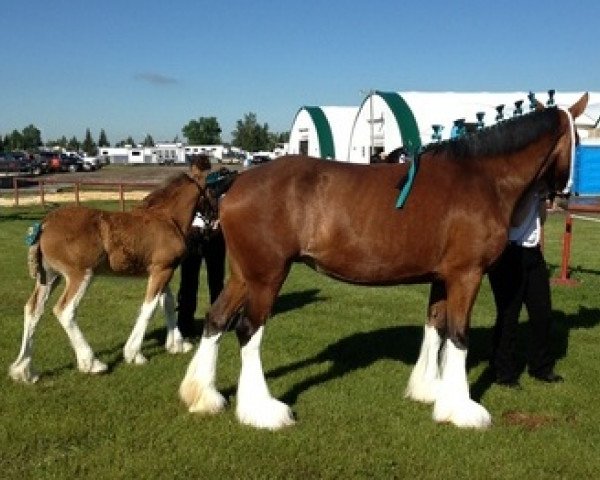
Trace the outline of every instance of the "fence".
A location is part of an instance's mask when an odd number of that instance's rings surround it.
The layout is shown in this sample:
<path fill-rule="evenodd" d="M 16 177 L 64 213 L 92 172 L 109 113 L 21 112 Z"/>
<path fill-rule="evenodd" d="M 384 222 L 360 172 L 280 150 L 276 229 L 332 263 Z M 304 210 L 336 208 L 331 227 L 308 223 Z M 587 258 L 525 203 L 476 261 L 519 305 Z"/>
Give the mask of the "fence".
<path fill-rule="evenodd" d="M 118 195 L 121 211 L 125 211 L 125 191 L 132 188 L 149 191 L 157 187 L 161 183 L 157 182 L 131 182 L 117 181 L 111 182 L 87 180 L 81 180 L 67 181 L 60 179 L 35 179 L 23 177 L 13 177 L 14 205 L 19 207 L 19 203 L 23 184 L 37 184 L 37 191 L 39 192 L 40 202 L 41 206 L 46 206 L 46 187 L 50 184 L 71 186 L 73 189 L 74 201 L 79 206 L 81 202 L 80 194 L 84 186 L 92 186 L 97 190 L 108 191 L 115 191 Z"/>

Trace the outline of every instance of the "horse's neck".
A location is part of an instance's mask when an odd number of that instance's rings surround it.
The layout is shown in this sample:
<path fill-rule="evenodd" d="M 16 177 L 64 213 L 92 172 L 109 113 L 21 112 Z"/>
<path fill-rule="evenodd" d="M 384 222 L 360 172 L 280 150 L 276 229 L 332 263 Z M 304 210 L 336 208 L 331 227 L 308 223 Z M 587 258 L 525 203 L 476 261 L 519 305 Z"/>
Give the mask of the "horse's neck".
<path fill-rule="evenodd" d="M 531 186 L 537 180 L 541 178 L 548 167 L 547 163 L 549 154 L 553 146 L 553 141 L 549 138 L 547 142 L 538 142 L 527 147 L 518 153 L 490 159 L 486 162 L 487 168 L 494 181 L 498 202 L 508 223 L 518 202 L 523 195 Z"/>
<path fill-rule="evenodd" d="M 188 186 L 180 189 L 181 192 L 176 203 L 169 211 L 172 220 L 178 227 L 184 236 L 188 234 L 190 229 L 199 195 L 199 191 L 197 186 L 193 184 L 189 184 Z"/>

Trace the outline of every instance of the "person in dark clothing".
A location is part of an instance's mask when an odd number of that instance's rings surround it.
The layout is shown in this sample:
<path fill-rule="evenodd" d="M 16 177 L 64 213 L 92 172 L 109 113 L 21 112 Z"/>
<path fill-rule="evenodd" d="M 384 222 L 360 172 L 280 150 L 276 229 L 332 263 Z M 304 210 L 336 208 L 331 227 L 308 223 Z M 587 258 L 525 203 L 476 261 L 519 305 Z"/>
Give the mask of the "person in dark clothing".
<path fill-rule="evenodd" d="M 184 337 L 194 336 L 201 333 L 200 328 L 195 319 L 199 282 L 199 275 L 203 259 L 205 260 L 210 303 L 215 301 L 224 286 L 226 248 L 224 239 L 220 229 L 207 231 L 203 221 L 200 217 L 196 217 L 188 238 L 187 252 L 180 265 L 180 285 L 177 297 L 178 306 L 177 311 L 178 328 Z M 190 170 L 207 171 L 211 169 L 210 158 L 206 155 L 196 155 L 190 158 Z"/>
<path fill-rule="evenodd" d="M 529 336 L 527 365 L 530 376 L 540 381 L 551 383 L 559 382 L 564 379 L 554 372 L 554 359 L 550 351 L 551 297 L 548 271 L 540 245 L 542 224 L 546 213 L 544 197 L 540 195 L 539 189 L 535 188 L 522 200 L 515 213 L 509 233 L 509 243 L 494 267 L 488 274 L 497 309 L 497 316 L 494 328 L 492 357 L 491 364 L 497 384 L 513 388 L 519 388 L 519 368 L 517 360 L 517 335 L 519 315 L 524 304 L 529 317 Z"/>

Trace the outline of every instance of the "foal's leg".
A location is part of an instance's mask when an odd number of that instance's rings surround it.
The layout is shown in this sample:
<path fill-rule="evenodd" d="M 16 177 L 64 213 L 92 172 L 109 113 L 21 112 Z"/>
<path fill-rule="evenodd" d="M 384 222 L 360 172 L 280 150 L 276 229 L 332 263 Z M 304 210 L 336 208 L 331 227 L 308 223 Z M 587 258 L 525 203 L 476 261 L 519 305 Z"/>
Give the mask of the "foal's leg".
<path fill-rule="evenodd" d="M 162 293 L 159 298 L 159 302 L 165 314 L 167 334 L 166 333 L 165 349 L 171 354 L 184 353 L 190 351 L 193 347 L 192 343 L 184 340 L 178 328 L 175 311 L 175 303 L 173 295 L 169 285 L 166 285 Z"/>
<path fill-rule="evenodd" d="M 419 356 L 411 374 L 404 396 L 423 403 L 433 403 L 437 397 L 437 393 L 439 386 L 439 355 L 443 337 L 440 333 L 446 331 L 446 290 L 443 282 L 436 281 L 431 284 L 428 312 L 428 321 L 424 328 L 424 334 Z"/>
<path fill-rule="evenodd" d="M 78 368 L 81 372 L 88 373 L 100 373 L 107 370 L 107 366 L 96 358 L 92 349 L 84 337 L 76 322 L 75 317 L 76 309 L 88 286 L 91 280 L 93 272 L 89 269 L 83 272 L 79 271 L 68 272 L 64 274 L 66 284 L 63 294 L 56 304 L 53 310 L 60 323 L 67 335 L 76 354 Z"/>
<path fill-rule="evenodd" d="M 227 403 L 225 399 L 217 390 L 215 385 L 216 375 L 216 365 L 218 354 L 219 341 L 229 322 L 240 309 L 247 298 L 247 292 L 245 284 L 237 275 L 233 274 L 215 302 L 211 306 L 204 327 L 203 334 L 196 352 L 188 367 L 179 389 L 179 393 L 182 400 L 187 406 L 190 412 L 206 413 L 213 414 L 222 411 Z"/>
<path fill-rule="evenodd" d="M 469 272 L 459 277 L 452 282 L 447 282 L 448 294 L 447 308 L 448 332 L 441 363 L 440 383 L 433 411 L 433 419 L 438 422 L 450 422 L 459 427 L 486 428 L 491 424 L 491 417 L 485 408 L 470 398 L 468 381 L 466 373 L 467 339 L 470 313 L 481 281 L 481 274 L 477 272 Z"/>
<path fill-rule="evenodd" d="M 33 338 L 37 324 L 43 313 L 48 298 L 55 286 L 58 276 L 56 272 L 48 270 L 41 273 L 45 278 L 44 282 L 40 281 L 40 275 L 36 280 L 36 284 L 32 293 L 24 308 L 24 325 L 21 348 L 16 359 L 9 368 L 9 375 L 13 380 L 29 383 L 33 383 L 37 381 L 39 377 L 32 365 Z"/>
<path fill-rule="evenodd" d="M 141 348 L 143 340 L 149 321 L 153 314 L 158 304 L 161 295 L 172 276 L 173 269 L 161 269 L 151 273 L 149 276 L 146 291 L 145 298 L 131 333 L 124 347 L 124 358 L 127 363 L 132 363 L 140 365 L 144 364 L 148 361 L 141 352 Z"/>

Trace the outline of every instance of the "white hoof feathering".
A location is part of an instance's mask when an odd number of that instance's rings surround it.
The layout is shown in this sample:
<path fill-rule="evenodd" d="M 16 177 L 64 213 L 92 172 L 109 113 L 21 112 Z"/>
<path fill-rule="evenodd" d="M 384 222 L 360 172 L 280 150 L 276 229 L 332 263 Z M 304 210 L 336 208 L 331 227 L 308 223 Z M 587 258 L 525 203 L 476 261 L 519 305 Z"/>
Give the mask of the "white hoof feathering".
<path fill-rule="evenodd" d="M 293 414 L 288 405 L 274 398 L 270 397 L 258 402 L 246 405 L 239 402 L 236 411 L 236 416 L 241 423 L 257 428 L 275 430 L 295 424 Z"/>
<path fill-rule="evenodd" d="M 445 423 L 450 423 L 458 427 L 465 428 L 472 428 L 481 429 L 488 428 L 492 423 L 490 414 L 482 405 L 468 398 L 460 400 L 456 399 L 449 401 L 442 399 L 437 400 L 434 406 L 433 414 L 433 418 L 436 422 Z"/>
<path fill-rule="evenodd" d="M 237 395 L 237 404 L 236 413 L 240 422 L 255 427 L 275 430 L 295 423 L 292 412 L 287 405 L 272 397 L 265 380 L 259 351 L 264 327 L 261 326 L 254 334 L 246 345 L 242 347 L 241 352 L 242 363 Z"/>
<path fill-rule="evenodd" d="M 29 361 L 16 362 L 11 365 L 9 369 L 9 375 L 14 381 L 26 383 L 33 383 L 38 382 L 39 376 L 31 366 L 31 362 Z"/>
<path fill-rule="evenodd" d="M 179 341 L 175 341 L 168 345 L 166 347 L 167 352 L 171 354 L 176 354 L 187 353 L 193 349 L 193 345 L 191 342 L 181 339 Z"/>
<path fill-rule="evenodd" d="M 215 388 L 208 386 L 202 387 L 198 381 L 190 378 L 186 377 L 180 386 L 179 392 L 181 400 L 187 405 L 189 413 L 216 414 L 222 412 L 227 405 L 227 401 Z"/>
<path fill-rule="evenodd" d="M 435 327 L 426 325 L 424 329 L 424 335 L 419 357 L 413 369 L 405 391 L 405 397 L 417 401 L 425 403 L 433 403 L 438 396 L 439 384 L 439 379 L 438 356 L 441 344 L 441 339 Z"/>
<path fill-rule="evenodd" d="M 469 398 L 469 387 L 466 374 L 466 365 L 467 349 L 457 347 L 451 340 L 447 338 L 442 359 L 440 384 L 433 411 L 433 419 L 437 422 L 447 422 L 463 428 L 488 428 L 491 424 L 491 416 L 483 406 Z"/>
<path fill-rule="evenodd" d="M 200 413 L 215 414 L 220 412 L 226 407 L 227 403 L 226 399 L 219 393 L 215 387 L 216 367 L 216 362 L 218 354 L 218 346 L 219 340 L 222 334 L 220 333 L 210 336 L 203 336 L 196 352 L 189 365 L 184 378 L 179 389 L 179 393 L 182 400 L 190 412 L 195 413 Z"/>

